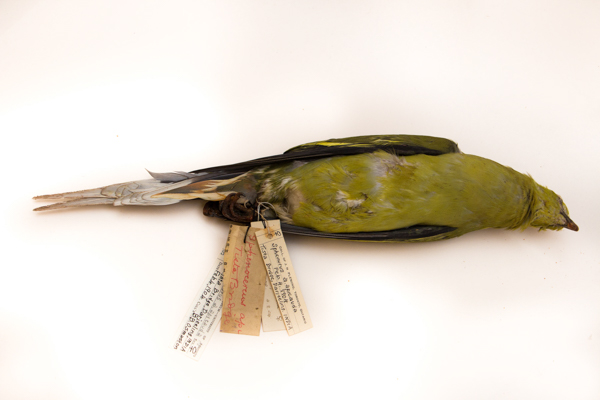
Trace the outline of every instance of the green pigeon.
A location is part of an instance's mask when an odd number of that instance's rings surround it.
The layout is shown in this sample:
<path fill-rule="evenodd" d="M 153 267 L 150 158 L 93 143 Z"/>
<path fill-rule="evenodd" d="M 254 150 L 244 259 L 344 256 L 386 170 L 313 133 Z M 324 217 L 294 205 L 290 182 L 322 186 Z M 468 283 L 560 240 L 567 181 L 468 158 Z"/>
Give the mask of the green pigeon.
<path fill-rule="evenodd" d="M 36 200 L 55 200 L 59 203 L 37 208 L 36 211 L 101 204 L 122 205 L 169 205 L 184 200 L 205 199 L 204 214 L 242 223 L 261 218 L 280 219 L 283 232 L 312 236 L 363 241 L 432 241 L 457 237 L 469 232 L 487 228 L 524 229 L 528 227 L 556 230 L 567 229 L 578 230 L 560 196 L 535 182 L 532 177 L 484 158 L 462 153 L 454 141 L 437 137 L 404 135 L 379 135 L 354 137 L 309 143 L 295 147 L 282 154 L 229 165 L 202 169 L 190 172 L 151 173 L 152 179 L 115 184 L 95 189 L 35 197 Z"/>

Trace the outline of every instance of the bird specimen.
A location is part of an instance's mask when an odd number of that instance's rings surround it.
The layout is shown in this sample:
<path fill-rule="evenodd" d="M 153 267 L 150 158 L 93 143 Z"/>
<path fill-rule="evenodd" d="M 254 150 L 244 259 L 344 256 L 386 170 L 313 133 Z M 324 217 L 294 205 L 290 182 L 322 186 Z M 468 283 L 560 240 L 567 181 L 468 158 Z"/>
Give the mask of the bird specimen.
<path fill-rule="evenodd" d="M 522 229 L 529 227 L 556 230 L 578 230 L 560 196 L 535 182 L 531 177 L 487 159 L 462 153 L 453 141 L 437 137 L 404 135 L 356 136 L 310 143 L 295 147 L 282 154 L 229 165 L 207 168 L 189 172 L 151 173 L 152 179 L 115 184 L 95 189 L 35 197 L 36 200 L 53 200 L 59 202 L 34 209 L 40 211 L 92 205 L 137 206 L 165 205 L 196 199 L 205 200 L 204 214 L 244 224 L 260 218 L 280 219 L 283 232 L 312 236 L 363 241 L 432 241 L 457 237 L 466 233 L 486 228 Z"/>

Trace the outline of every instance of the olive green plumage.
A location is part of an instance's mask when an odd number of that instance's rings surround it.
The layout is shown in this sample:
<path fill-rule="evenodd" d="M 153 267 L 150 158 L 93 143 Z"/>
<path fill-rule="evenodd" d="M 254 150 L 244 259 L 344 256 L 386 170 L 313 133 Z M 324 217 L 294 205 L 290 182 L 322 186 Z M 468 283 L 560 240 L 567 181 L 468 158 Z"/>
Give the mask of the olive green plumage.
<path fill-rule="evenodd" d="M 535 183 L 532 178 L 484 158 L 458 153 L 453 153 L 436 156 L 416 155 L 401 157 L 381 151 L 374 153 L 324 159 L 305 164 L 272 168 L 260 173 L 266 178 L 260 180 L 259 201 L 271 202 L 284 222 L 326 232 L 360 232 L 393 230 L 418 225 L 447 226 L 458 228 L 450 233 L 423 239 L 434 240 L 453 237 L 484 228 L 502 228 L 513 229 L 534 226 L 551 229 L 559 229 L 568 223 L 560 213 L 565 212 L 557 195 Z M 542 211 L 533 208 L 546 202 L 551 216 L 548 221 L 539 220 Z"/>
<path fill-rule="evenodd" d="M 310 228 L 320 232 L 342 233 L 391 231 L 420 225 L 454 227 L 453 231 L 425 237 L 407 239 L 413 241 L 428 241 L 456 237 L 472 231 L 487 228 L 523 229 L 530 226 L 542 229 L 579 229 L 568 217 L 568 210 L 558 195 L 536 183 L 531 177 L 487 159 L 461 153 L 455 143 L 446 139 L 421 136 L 389 135 L 338 139 L 298 146 L 287 152 L 300 151 L 322 146 L 327 147 L 343 146 L 352 147 L 371 145 L 375 147 L 373 152 L 354 155 L 329 157 L 307 162 L 296 162 L 250 171 L 249 175 L 257 182 L 258 200 L 272 204 L 282 221 L 295 226 Z M 392 144 L 410 145 L 429 149 L 431 155 L 378 150 Z"/>
<path fill-rule="evenodd" d="M 357 240 L 430 241 L 456 237 L 472 231 L 487 228 L 523 229 L 530 226 L 542 229 L 577 229 L 560 197 L 550 190 L 537 184 L 532 178 L 485 158 L 461 153 L 455 143 L 446 139 L 423 136 L 387 135 L 383 136 L 365 136 L 311 143 L 295 147 L 284 154 L 232 165 L 201 170 L 186 174 L 155 174 L 154 182 L 140 181 L 97 189 L 104 192 L 103 205 L 107 196 L 112 199 L 112 203 L 127 204 L 125 185 L 151 186 L 146 190 L 147 204 L 197 198 L 222 202 L 230 193 L 241 193 L 240 203 L 263 204 L 283 222 L 287 230 L 293 233 Z M 89 198 L 82 193 L 44 196 L 67 201 L 51 208 L 89 204 Z M 87 199 L 85 204 L 68 204 Z"/>

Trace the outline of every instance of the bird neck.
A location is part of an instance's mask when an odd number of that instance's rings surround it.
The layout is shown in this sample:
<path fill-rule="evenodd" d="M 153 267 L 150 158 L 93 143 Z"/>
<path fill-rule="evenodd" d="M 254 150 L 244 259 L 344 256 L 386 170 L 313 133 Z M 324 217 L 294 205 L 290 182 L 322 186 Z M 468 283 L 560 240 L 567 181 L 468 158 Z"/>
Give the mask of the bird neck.
<path fill-rule="evenodd" d="M 529 205 L 528 210 L 521 226 L 522 229 L 532 226 L 535 219 L 543 212 L 546 207 L 546 203 L 548 198 L 548 194 L 549 190 L 542 186 L 536 183 L 533 179 L 528 176 L 531 180 L 531 186 L 529 192 Z M 534 227 L 539 226 L 536 223 Z"/>
<path fill-rule="evenodd" d="M 526 189 L 525 196 L 526 194 L 526 207 L 521 219 L 514 227 L 513 229 L 525 229 L 531 226 L 531 223 L 537 211 L 543 206 L 543 202 L 541 200 L 541 194 L 539 185 L 528 175 L 520 174 L 524 179 L 523 185 Z"/>

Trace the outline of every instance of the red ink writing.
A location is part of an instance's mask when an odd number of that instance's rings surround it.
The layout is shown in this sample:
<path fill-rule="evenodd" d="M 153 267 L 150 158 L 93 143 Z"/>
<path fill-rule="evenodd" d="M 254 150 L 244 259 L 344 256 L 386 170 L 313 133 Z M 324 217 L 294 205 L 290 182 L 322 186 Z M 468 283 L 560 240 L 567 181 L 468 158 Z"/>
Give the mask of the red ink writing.
<path fill-rule="evenodd" d="M 241 297 L 241 301 L 240 302 L 242 306 L 246 307 L 245 301 L 247 293 L 250 274 L 250 267 L 252 260 L 252 258 L 256 253 L 253 252 L 254 245 L 252 243 L 248 243 L 248 249 L 246 255 L 246 260 L 245 264 L 244 277 L 242 282 L 243 286 Z M 251 238 L 252 241 L 256 239 Z"/>
<path fill-rule="evenodd" d="M 231 323 L 232 314 L 231 310 L 236 306 L 233 300 L 235 290 L 239 285 L 238 280 L 240 265 L 240 257 L 241 259 L 243 249 L 239 247 L 236 247 L 232 262 L 232 271 L 230 276 L 229 285 L 229 292 L 227 298 L 227 309 L 229 310 L 222 314 L 225 318 L 225 323 L 227 324 Z"/>

